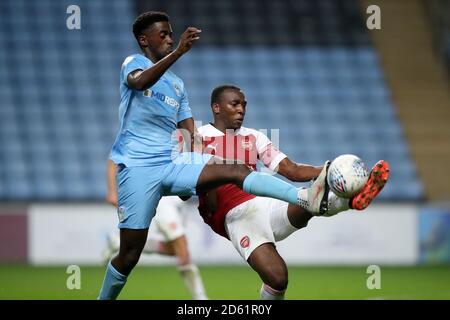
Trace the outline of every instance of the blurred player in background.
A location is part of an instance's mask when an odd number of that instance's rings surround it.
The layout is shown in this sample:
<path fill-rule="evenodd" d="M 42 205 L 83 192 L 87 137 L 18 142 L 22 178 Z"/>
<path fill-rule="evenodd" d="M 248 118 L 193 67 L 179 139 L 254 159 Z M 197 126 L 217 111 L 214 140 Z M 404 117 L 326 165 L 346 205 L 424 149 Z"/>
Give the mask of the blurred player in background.
<path fill-rule="evenodd" d="M 119 108 L 119 130 L 111 151 L 111 159 L 117 166 L 118 211 L 120 235 L 120 249 L 118 254 L 112 258 L 107 268 L 98 299 L 116 299 L 124 286 L 129 275 L 138 261 L 147 239 L 148 229 L 161 197 L 171 195 L 188 196 L 208 191 L 219 186 L 230 183 L 237 185 L 247 192 L 256 195 L 274 198 L 302 206 L 314 214 L 321 215 L 326 213 L 328 209 L 327 193 L 329 189 L 326 180 L 327 170 L 331 162 L 327 161 L 322 169 L 315 169 L 314 174 L 321 173 L 310 188 L 299 188 L 273 176 L 252 171 L 246 164 L 225 164 L 219 159 L 211 155 L 194 152 L 177 152 L 178 143 L 173 135 L 179 128 L 189 133 L 192 146 L 196 143 L 197 134 L 183 81 L 168 69 L 181 57 L 187 53 L 200 38 L 201 30 L 190 26 L 181 36 L 177 47 L 173 49 L 172 29 L 167 14 L 159 12 L 148 12 L 138 16 L 133 25 L 133 33 L 143 53 L 128 56 L 123 62 L 120 74 L 120 90 L 121 102 Z"/>
<path fill-rule="evenodd" d="M 185 234 L 186 218 L 182 211 L 182 207 L 184 203 L 179 197 L 173 196 L 162 198 L 158 205 L 155 217 L 153 219 L 148 231 L 148 238 L 142 252 L 145 254 L 158 254 L 176 257 L 177 268 L 187 287 L 193 299 L 198 300 L 208 300 L 198 268 L 191 260 L 188 247 L 187 239 Z M 116 165 L 110 160 L 108 160 L 108 179 L 107 202 L 117 207 L 116 172 Z M 108 239 L 108 245 L 104 254 L 104 259 L 108 262 L 114 254 L 118 252 L 120 247 L 120 240 L 117 235 L 111 234 Z"/>
<path fill-rule="evenodd" d="M 245 192 L 234 184 L 226 184 L 200 196 L 199 211 L 205 222 L 217 233 L 230 240 L 238 252 L 259 275 L 263 282 L 259 298 L 266 300 L 280 300 L 284 298 L 288 283 L 288 271 L 285 262 L 276 250 L 275 242 L 283 240 L 297 230 L 306 226 L 313 215 L 302 207 L 275 199 L 255 196 Z M 321 168 L 292 162 L 286 155 L 279 151 L 263 133 L 242 126 L 245 115 L 247 102 L 240 88 L 230 85 L 223 85 L 214 89 L 211 96 L 211 104 L 214 122 L 198 129 L 203 138 L 204 151 L 221 157 L 227 160 L 240 161 L 256 170 L 257 161 L 261 161 L 266 167 L 295 182 L 305 182 L 317 177 L 321 172 Z M 331 216 L 351 208 L 359 210 L 365 209 L 381 190 L 389 177 L 389 170 L 387 162 L 381 160 L 374 167 L 366 184 L 359 193 L 352 199 L 339 198 L 330 191 L 328 195 L 328 212 L 323 216 Z"/>

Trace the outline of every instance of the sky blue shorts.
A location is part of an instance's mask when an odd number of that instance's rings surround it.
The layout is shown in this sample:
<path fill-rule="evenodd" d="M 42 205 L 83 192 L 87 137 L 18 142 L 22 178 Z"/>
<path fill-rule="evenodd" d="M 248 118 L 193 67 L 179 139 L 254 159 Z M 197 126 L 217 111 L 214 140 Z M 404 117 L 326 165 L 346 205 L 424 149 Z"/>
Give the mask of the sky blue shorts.
<path fill-rule="evenodd" d="M 152 219 L 156 212 L 157 205 L 162 196 L 175 195 L 195 195 L 197 182 L 200 175 L 204 167 L 212 156 L 208 154 L 192 153 L 181 153 L 175 160 L 170 163 L 157 166 L 135 167 L 126 167 L 119 164 L 117 172 L 118 206 L 119 228 L 136 229 L 145 229 L 149 227 Z"/>

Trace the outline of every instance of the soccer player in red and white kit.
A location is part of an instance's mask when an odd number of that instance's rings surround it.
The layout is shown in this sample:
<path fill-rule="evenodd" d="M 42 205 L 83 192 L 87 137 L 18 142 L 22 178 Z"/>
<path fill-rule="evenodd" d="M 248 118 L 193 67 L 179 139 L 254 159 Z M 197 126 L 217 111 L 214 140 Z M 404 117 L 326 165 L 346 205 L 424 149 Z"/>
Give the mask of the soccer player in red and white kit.
<path fill-rule="evenodd" d="M 288 285 L 288 271 L 285 262 L 276 250 L 275 243 L 284 239 L 297 230 L 306 226 L 313 215 L 304 208 L 276 199 L 261 197 L 246 193 L 235 184 L 227 184 L 199 196 L 199 211 L 205 222 L 218 234 L 230 240 L 239 253 L 259 275 L 263 282 L 259 298 L 266 300 L 274 300 L 283 299 Z M 232 85 L 223 85 L 214 89 L 211 96 L 211 106 L 214 118 L 214 123 L 197 128 L 203 139 L 204 152 L 223 158 L 224 163 L 244 163 L 255 170 L 258 159 L 268 168 L 295 182 L 304 182 L 317 178 L 323 168 L 291 162 L 287 156 L 277 149 L 265 135 L 259 131 L 242 126 L 246 110 L 247 101 L 241 89 Z M 373 167 L 368 181 L 359 194 L 350 200 L 338 197 L 330 191 L 328 198 L 328 212 L 325 216 L 331 216 L 351 208 L 362 210 L 367 207 L 385 185 L 389 176 L 388 162 L 381 160 Z"/>

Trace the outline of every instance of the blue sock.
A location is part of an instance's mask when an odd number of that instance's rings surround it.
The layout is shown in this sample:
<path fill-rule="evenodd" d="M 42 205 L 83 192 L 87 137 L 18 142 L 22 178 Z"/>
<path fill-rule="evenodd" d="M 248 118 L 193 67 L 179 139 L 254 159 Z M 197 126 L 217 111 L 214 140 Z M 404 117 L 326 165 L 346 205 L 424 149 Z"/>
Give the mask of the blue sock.
<path fill-rule="evenodd" d="M 103 284 L 99 295 L 98 300 L 115 300 L 121 291 L 127 280 L 127 276 L 125 276 L 120 273 L 112 266 L 111 262 L 109 262 L 107 268 Z"/>
<path fill-rule="evenodd" d="M 243 189 L 245 192 L 253 194 L 257 196 L 268 197 L 274 198 L 294 204 L 298 204 L 297 196 L 298 190 L 295 186 L 273 176 L 263 173 L 254 171 L 249 174 L 246 178 L 243 183 Z"/>

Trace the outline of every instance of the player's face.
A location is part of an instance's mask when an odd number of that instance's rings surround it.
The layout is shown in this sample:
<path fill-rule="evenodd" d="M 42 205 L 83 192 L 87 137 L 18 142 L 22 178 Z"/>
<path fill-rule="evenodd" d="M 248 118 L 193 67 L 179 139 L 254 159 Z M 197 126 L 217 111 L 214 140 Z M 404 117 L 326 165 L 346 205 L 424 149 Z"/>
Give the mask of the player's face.
<path fill-rule="evenodd" d="M 233 129 L 235 130 L 240 128 L 244 120 L 246 109 L 247 101 L 245 100 L 245 96 L 242 91 L 234 90 L 227 90 L 222 93 L 220 101 L 219 106 L 220 113 L 218 115 L 225 124 L 227 129 Z"/>
<path fill-rule="evenodd" d="M 161 21 L 153 24 L 142 33 L 145 37 L 145 43 L 152 53 L 155 58 L 159 61 L 173 51 L 173 41 L 172 37 L 173 33 L 170 23 L 165 21 Z"/>

